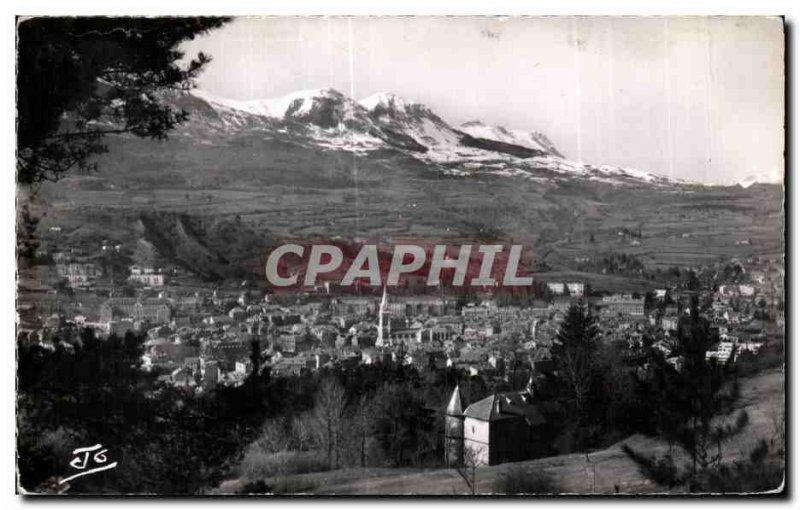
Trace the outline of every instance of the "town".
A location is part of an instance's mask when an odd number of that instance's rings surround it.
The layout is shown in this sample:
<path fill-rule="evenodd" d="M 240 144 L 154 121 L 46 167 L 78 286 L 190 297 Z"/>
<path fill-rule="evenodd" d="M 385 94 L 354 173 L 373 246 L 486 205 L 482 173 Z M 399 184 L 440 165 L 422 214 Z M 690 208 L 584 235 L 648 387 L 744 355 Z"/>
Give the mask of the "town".
<path fill-rule="evenodd" d="M 466 452 L 479 451 L 478 461 L 489 465 L 535 457 L 542 452 L 524 441 L 544 420 L 537 409 L 536 380 L 552 369 L 551 351 L 558 341 L 559 330 L 571 307 L 579 306 L 595 317 L 601 342 L 615 346 L 619 364 L 634 366 L 646 363 L 645 349 L 655 349 L 678 370 L 683 362 L 677 353 L 679 321 L 690 313 L 692 299 L 699 303 L 719 342 L 706 352 L 706 359 L 725 360 L 758 355 L 763 346 L 782 342 L 783 268 L 777 262 L 752 259 L 681 272 L 673 285 L 656 286 L 644 293 L 611 293 L 595 290 L 581 280 L 539 281 L 518 296 L 494 289 L 465 294 L 436 287 L 435 292 L 411 293 L 401 287 L 364 288 L 361 295 L 341 294 L 329 283 L 285 294 L 259 289 L 249 283 L 209 289 L 181 267 L 159 268 L 134 265 L 121 268 L 109 261 L 119 257 L 122 246 L 104 242 L 93 255 L 74 250 L 52 253 L 52 288 L 21 286 L 19 343 L 51 349 L 71 349 L 81 330 L 92 329 L 99 338 L 134 333 L 143 339 L 143 352 L 138 369 L 156 375 L 159 385 L 181 389 L 184 399 L 198 397 L 222 387 L 240 387 L 257 371 L 268 371 L 272 378 L 307 377 L 318 372 L 351 370 L 360 367 L 408 367 L 420 372 L 460 373 L 469 381 L 479 380 L 493 393 L 467 402 L 456 380 L 447 389 L 451 394 L 445 407 L 433 410 L 446 425 L 443 440 L 447 465 L 461 463 Z M 489 434 L 490 424 L 500 420 L 505 432 Z"/>
<path fill-rule="evenodd" d="M 439 244 L 434 246 L 429 261 L 426 247 L 414 245 L 395 245 L 391 251 L 391 261 L 386 279 L 386 285 L 399 286 L 404 275 L 417 273 L 427 265 L 427 285 L 434 286 L 442 284 L 442 269 L 453 269 L 452 285 L 493 286 L 499 282 L 491 276 L 504 266 L 502 281 L 503 286 L 532 285 L 532 277 L 517 277 L 520 258 L 524 248 L 520 245 L 513 245 L 506 254 L 502 245 L 480 245 L 473 254 L 471 245 L 458 246 L 457 257 L 451 258 L 448 250 L 454 253 L 454 248 Z M 353 285 L 357 278 L 366 278 L 371 286 L 380 286 L 382 281 L 378 245 L 367 244 L 362 246 L 351 262 L 340 284 L 344 286 Z M 339 270 L 344 260 L 343 250 L 336 245 L 318 244 L 311 247 L 305 271 L 304 285 L 312 287 L 316 285 L 318 275 Z M 305 251 L 303 245 L 285 244 L 271 251 L 266 264 L 266 279 L 272 286 L 283 287 L 296 285 L 298 281 L 297 273 L 290 277 L 281 276 L 279 270 L 284 256 L 290 254 L 303 258 Z M 466 280 L 471 267 L 479 268 L 474 277 Z M 495 257 L 502 260 L 495 269 Z M 412 260 L 406 261 L 408 255 Z"/>
<path fill-rule="evenodd" d="M 178 17 L 27 16 L 17 19 L 15 392 L 16 488 L 17 494 L 120 495 L 402 495 L 785 494 L 786 312 L 783 72 L 786 20 L 779 17 L 348 16 Z"/>
<path fill-rule="evenodd" d="M 596 315 L 605 342 L 624 342 L 634 351 L 646 336 L 656 348 L 670 355 L 679 317 L 687 312 L 691 296 L 699 296 L 720 339 L 718 350 L 707 353 L 724 359 L 733 349 L 756 353 L 770 331 L 779 331 L 782 325 L 769 320 L 782 304 L 783 269 L 770 261 L 748 271 L 736 260 L 730 279 L 747 283 L 722 283 L 711 289 L 655 288 L 645 293 L 612 294 L 591 291 L 583 281 L 546 281 L 540 296 L 527 294 L 512 304 L 503 304 L 488 291 L 469 300 L 459 294 L 392 295 L 392 288 L 383 287 L 370 294 L 336 296 L 329 284 L 287 295 L 260 292 L 254 289 L 204 289 L 180 268 L 128 267 L 124 279 L 87 258 L 58 252 L 54 254 L 55 288 L 20 289 L 20 338 L 29 343 L 51 344 L 55 340 L 65 341 L 64 332 L 89 327 L 101 335 L 123 335 L 130 330 L 147 335 L 143 369 L 164 372 L 163 380 L 202 391 L 217 385 L 240 385 L 252 368 L 249 362 L 253 341 L 275 374 L 297 374 L 326 366 L 388 363 L 459 368 L 477 376 L 507 379 L 511 360 L 523 357 L 531 363 L 546 360 L 560 324 L 571 304 L 584 304 Z M 121 247 L 102 244 L 98 258 Z"/>

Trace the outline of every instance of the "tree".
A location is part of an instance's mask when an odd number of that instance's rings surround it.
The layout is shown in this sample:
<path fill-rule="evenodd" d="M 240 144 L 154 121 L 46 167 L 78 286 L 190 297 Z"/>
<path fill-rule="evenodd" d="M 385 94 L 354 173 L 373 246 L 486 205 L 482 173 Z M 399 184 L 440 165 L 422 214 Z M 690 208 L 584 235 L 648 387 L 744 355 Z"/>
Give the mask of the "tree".
<path fill-rule="evenodd" d="M 331 375 L 323 380 L 316 394 L 315 405 L 312 414 L 312 421 L 315 435 L 319 443 L 326 452 L 329 469 L 334 469 L 338 467 L 339 448 L 342 438 L 342 433 L 346 403 L 346 396 L 343 386 Z"/>
<path fill-rule="evenodd" d="M 367 452 L 368 440 L 372 430 L 373 410 L 373 403 L 367 395 L 362 395 L 359 400 L 349 418 L 348 429 L 350 433 L 348 435 L 353 443 L 358 454 L 358 467 L 366 467 L 367 463 Z"/>
<path fill-rule="evenodd" d="M 386 457 L 396 467 L 407 465 L 415 459 L 419 461 L 421 456 L 420 447 L 425 443 L 424 436 L 433 430 L 432 420 L 425 408 L 424 403 L 418 392 L 410 385 L 406 383 L 385 383 L 378 391 L 375 398 L 375 413 L 374 430 L 377 441 Z"/>
<path fill-rule="evenodd" d="M 719 340 L 711 331 L 707 320 L 700 316 L 697 297 L 693 297 L 690 315 L 679 322 L 678 339 L 679 369 L 669 363 L 660 355 L 653 356 L 650 371 L 641 387 L 642 398 L 656 403 L 656 430 L 670 445 L 670 452 L 660 459 L 640 453 L 625 445 L 622 450 L 639 465 L 641 473 L 657 483 L 671 487 L 688 484 L 690 490 L 696 490 L 700 479 L 719 466 L 723 456 L 722 450 L 724 443 L 742 430 L 748 423 L 748 415 L 742 410 L 733 421 L 721 419 L 732 415 L 739 392 L 734 366 L 735 349 L 724 363 L 712 358 L 707 359 L 706 354 Z M 671 451 L 674 444 L 686 453 L 690 461 L 682 471 L 677 465 Z"/>
<path fill-rule="evenodd" d="M 471 446 L 465 447 L 463 451 L 463 459 L 461 463 L 456 464 L 455 468 L 467 486 L 471 495 L 475 496 L 476 490 L 477 468 L 482 465 L 481 456 L 483 452 L 483 446 Z"/>
<path fill-rule="evenodd" d="M 562 394 L 562 399 L 568 408 L 568 415 L 575 428 L 575 438 L 578 444 L 582 444 L 583 438 L 582 426 L 586 424 L 587 400 L 593 385 L 594 373 L 593 361 L 597 348 L 597 339 L 598 331 L 595 319 L 590 312 L 581 305 L 576 304 L 570 307 L 557 335 L 557 342 L 550 351 L 556 366 L 556 375 Z"/>
<path fill-rule="evenodd" d="M 138 493 L 191 494 L 202 488 L 218 484 L 230 458 L 237 456 L 245 445 L 255 438 L 264 419 L 263 413 L 249 405 L 249 394 L 245 388 L 223 387 L 194 398 L 188 398 L 183 389 L 161 385 L 155 374 L 139 370 L 145 337 L 128 333 L 122 338 L 115 335 L 99 340 L 91 329 L 83 329 L 74 334 L 58 331 L 53 334 L 54 349 L 37 344 L 20 346 L 18 354 L 17 444 L 19 485 L 29 491 L 63 490 L 63 486 L 48 487 L 47 481 L 62 477 L 75 470 L 68 465 L 72 448 L 101 442 L 112 459 L 120 461 L 118 467 L 108 473 L 70 481 L 69 493 Z"/>
<path fill-rule="evenodd" d="M 260 340 L 257 334 L 250 340 L 250 359 L 252 371 L 250 375 L 250 379 L 251 383 L 256 384 L 258 380 L 261 370 L 261 357 Z"/>
<path fill-rule="evenodd" d="M 185 64 L 178 44 L 222 25 L 227 18 L 189 17 L 176 18 L 52 17 L 18 19 L 17 98 L 17 181 L 25 185 L 57 180 L 74 167 L 83 172 L 96 169 L 93 157 L 108 151 L 103 142 L 106 135 L 128 133 L 142 138 L 165 139 L 168 132 L 187 119 L 188 114 L 169 105 L 163 100 L 167 93 L 183 93 L 194 87 L 194 80 L 211 59 L 202 52 Z"/>
<path fill-rule="evenodd" d="M 34 234 L 40 220 L 32 215 L 28 205 L 24 204 L 20 209 L 20 213 L 17 216 L 17 257 L 18 263 L 22 262 L 31 265 L 35 262 L 39 244 Z"/>

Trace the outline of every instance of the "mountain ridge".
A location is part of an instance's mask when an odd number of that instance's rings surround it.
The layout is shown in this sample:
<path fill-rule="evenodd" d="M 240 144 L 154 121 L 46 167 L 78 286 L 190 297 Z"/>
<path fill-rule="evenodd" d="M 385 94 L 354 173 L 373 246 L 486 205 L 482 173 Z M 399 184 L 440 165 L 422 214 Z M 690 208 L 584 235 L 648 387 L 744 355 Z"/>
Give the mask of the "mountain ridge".
<path fill-rule="evenodd" d="M 325 150 L 349 151 L 358 154 L 389 148 L 407 153 L 449 175 L 471 175 L 476 172 L 543 180 L 542 170 L 552 172 L 551 178 L 582 178 L 607 182 L 617 185 L 644 185 L 667 186 L 690 183 L 643 171 L 606 165 L 588 165 L 567 160 L 544 133 L 536 131 L 511 130 L 501 126 L 489 126 L 480 121 L 472 121 L 456 126 L 451 125 L 424 104 L 406 99 L 390 92 L 376 93 L 357 101 L 331 87 L 294 92 L 277 98 L 243 101 L 220 98 L 201 90 L 192 90 L 188 99 L 178 100 L 178 105 L 205 112 L 201 121 L 190 120 L 189 131 L 204 123 L 209 130 L 223 135 L 246 130 L 273 132 L 292 129 L 303 142 Z"/>
<path fill-rule="evenodd" d="M 739 182 L 735 184 L 745 189 L 753 185 L 760 184 L 783 184 L 784 177 L 781 171 L 766 171 L 757 174 L 751 175 L 739 181 Z"/>

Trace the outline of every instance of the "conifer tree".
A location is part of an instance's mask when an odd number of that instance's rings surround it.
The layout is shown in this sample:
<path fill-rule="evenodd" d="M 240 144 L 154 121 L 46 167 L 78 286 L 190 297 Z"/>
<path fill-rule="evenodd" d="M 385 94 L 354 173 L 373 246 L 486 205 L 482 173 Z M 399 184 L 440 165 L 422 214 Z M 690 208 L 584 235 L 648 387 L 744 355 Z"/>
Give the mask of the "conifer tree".
<path fill-rule="evenodd" d="M 656 403 L 655 432 L 670 444 L 670 452 L 660 458 L 639 452 L 627 445 L 622 448 L 639 466 L 642 473 L 656 483 L 670 487 L 688 485 L 689 490 L 696 490 L 701 477 L 721 464 L 723 456 L 723 445 L 733 436 L 740 432 L 748 423 L 748 415 L 743 410 L 733 419 L 728 419 L 733 413 L 739 390 L 734 367 L 735 349 L 724 363 L 706 355 L 718 342 L 718 337 L 712 333 L 707 320 L 700 316 L 697 299 L 693 298 L 690 316 L 681 318 L 678 331 L 677 364 L 668 363 L 661 355 L 652 355 L 649 371 L 641 383 L 642 399 Z M 679 466 L 674 452 L 675 445 L 690 459 L 683 467 Z"/>
<path fill-rule="evenodd" d="M 194 80 L 211 58 L 203 53 L 186 62 L 178 45 L 227 22 L 226 18 L 68 17 L 36 17 L 17 21 L 17 181 L 23 185 L 57 180 L 71 169 L 91 170 L 97 167 L 92 158 L 107 151 L 104 140 L 107 135 L 128 133 L 142 138 L 163 139 L 166 133 L 187 119 L 187 113 L 171 106 L 163 100 L 165 94 L 186 92 L 194 86 Z"/>
<path fill-rule="evenodd" d="M 595 318 L 588 309 L 576 304 L 570 307 L 557 335 L 557 342 L 550 351 L 556 366 L 556 374 L 562 399 L 568 410 L 567 414 L 574 427 L 576 435 L 576 442 L 580 445 L 583 441 L 583 427 L 588 421 L 588 405 L 595 375 L 594 364 L 594 356 L 597 350 L 597 342 L 598 330 Z"/>

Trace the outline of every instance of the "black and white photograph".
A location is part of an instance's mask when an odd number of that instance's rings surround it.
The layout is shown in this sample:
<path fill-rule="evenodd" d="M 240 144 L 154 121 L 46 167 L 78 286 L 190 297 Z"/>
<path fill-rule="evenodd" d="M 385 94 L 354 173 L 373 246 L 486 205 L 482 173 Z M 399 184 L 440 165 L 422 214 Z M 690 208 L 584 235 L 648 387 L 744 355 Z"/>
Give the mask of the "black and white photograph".
<path fill-rule="evenodd" d="M 397 496 L 492 497 L 785 495 L 787 489 L 786 228 L 787 20 L 779 15 L 368 16 L 364 15 L 157 16 L 25 15 L 15 15 L 15 445 L 15 492 L 21 496 Z"/>

